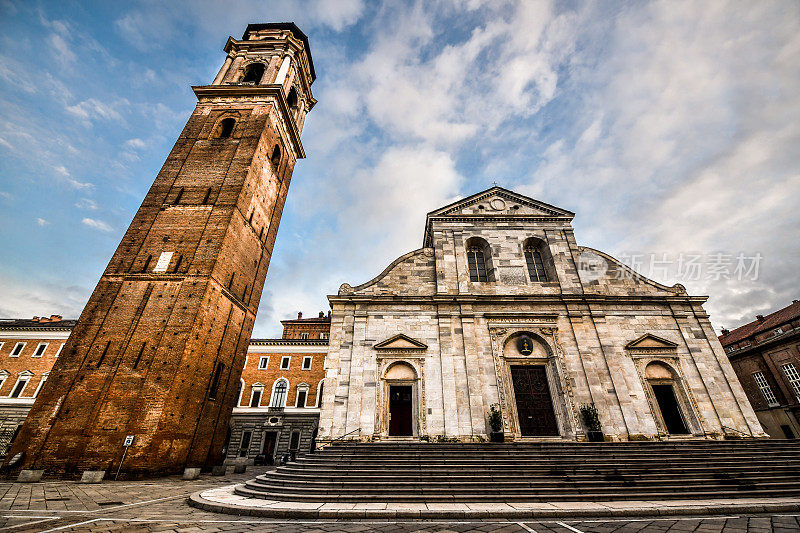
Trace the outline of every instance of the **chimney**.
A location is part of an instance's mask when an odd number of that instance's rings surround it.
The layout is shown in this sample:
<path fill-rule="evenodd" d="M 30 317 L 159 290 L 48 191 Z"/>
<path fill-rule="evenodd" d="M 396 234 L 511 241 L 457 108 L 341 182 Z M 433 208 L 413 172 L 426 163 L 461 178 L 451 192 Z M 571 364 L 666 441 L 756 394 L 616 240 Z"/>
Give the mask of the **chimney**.
<path fill-rule="evenodd" d="M 759 314 L 755 316 L 758 321 L 762 321 L 764 320 L 764 316 L 760 314 Z"/>
<path fill-rule="evenodd" d="M 324 312 L 322 311 L 320 311 L 318 317 L 319 318 L 324 318 Z"/>
<path fill-rule="evenodd" d="M 327 313 L 327 317 L 330 318 L 332 313 L 332 312 L 330 309 Z"/>
<path fill-rule="evenodd" d="M 61 321 L 63 317 L 60 315 L 56 315 L 54 314 L 50 316 L 50 322 L 57 322 Z"/>
<path fill-rule="evenodd" d="M 298 312 L 297 319 L 299 319 L 297 320 L 302 319 L 302 312 Z"/>
<path fill-rule="evenodd" d="M 730 332 L 729 330 L 723 327 L 721 330 L 721 333 L 723 336 L 729 334 Z"/>

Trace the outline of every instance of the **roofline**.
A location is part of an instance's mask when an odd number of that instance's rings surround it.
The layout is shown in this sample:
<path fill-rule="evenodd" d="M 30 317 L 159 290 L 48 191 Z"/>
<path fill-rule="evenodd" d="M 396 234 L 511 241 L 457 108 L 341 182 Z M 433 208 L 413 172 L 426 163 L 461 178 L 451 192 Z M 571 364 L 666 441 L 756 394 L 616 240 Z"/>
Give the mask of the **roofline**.
<path fill-rule="evenodd" d="M 481 195 L 493 190 L 499 190 L 513 195 L 525 197 L 533 202 L 541 204 L 552 209 L 565 212 L 574 217 L 576 213 L 530 197 L 526 195 L 496 185 L 482 191 L 477 192 L 455 201 L 447 205 L 439 207 L 427 213 L 427 217 L 432 216 L 437 211 L 443 210 L 476 196 Z"/>
<path fill-rule="evenodd" d="M 281 29 L 288 30 L 297 38 L 303 42 L 306 54 L 308 58 L 311 76 L 311 82 L 315 81 L 316 75 L 312 56 L 310 50 L 310 46 L 307 35 L 293 22 L 280 22 L 278 23 L 254 23 L 248 24 L 242 36 L 242 40 L 247 40 L 248 34 L 252 31 L 258 31 L 266 29 Z"/>

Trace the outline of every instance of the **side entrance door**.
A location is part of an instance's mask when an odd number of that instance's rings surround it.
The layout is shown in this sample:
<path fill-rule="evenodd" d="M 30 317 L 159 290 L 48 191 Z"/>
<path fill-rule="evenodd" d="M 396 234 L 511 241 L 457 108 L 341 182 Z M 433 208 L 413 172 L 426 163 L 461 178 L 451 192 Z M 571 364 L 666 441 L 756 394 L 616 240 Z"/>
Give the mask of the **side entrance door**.
<path fill-rule="evenodd" d="M 673 386 L 669 384 L 653 384 L 652 388 L 655 396 L 665 424 L 669 434 L 688 434 L 688 431 L 681 415 L 675 394 Z"/>
<path fill-rule="evenodd" d="M 412 421 L 412 386 L 402 386 L 390 385 L 389 390 L 390 401 L 389 402 L 390 421 L 389 436 L 413 436 Z"/>
<path fill-rule="evenodd" d="M 559 435 L 546 374 L 545 366 L 512 366 L 511 371 L 518 416 L 522 436 L 555 436 Z"/>

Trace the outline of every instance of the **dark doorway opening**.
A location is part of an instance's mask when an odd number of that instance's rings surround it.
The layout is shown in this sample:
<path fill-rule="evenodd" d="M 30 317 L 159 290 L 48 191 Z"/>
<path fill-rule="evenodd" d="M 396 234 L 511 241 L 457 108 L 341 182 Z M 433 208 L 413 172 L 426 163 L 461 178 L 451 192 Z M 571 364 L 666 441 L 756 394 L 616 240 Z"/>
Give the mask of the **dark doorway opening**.
<path fill-rule="evenodd" d="M 511 371 L 521 435 L 526 436 L 558 436 L 559 434 L 546 374 L 545 366 L 525 366 L 512 366 Z"/>
<path fill-rule="evenodd" d="M 389 405 L 390 419 L 389 436 L 413 436 L 412 419 L 412 386 L 399 386 L 391 385 L 389 389 L 390 400 Z"/>
<path fill-rule="evenodd" d="M 667 429 L 669 434 L 687 434 L 689 433 L 682 417 L 674 391 L 673 385 L 667 384 L 655 385 L 655 383 L 652 388 Z"/>
<path fill-rule="evenodd" d="M 786 439 L 794 439 L 796 438 L 790 426 L 788 425 L 781 425 L 781 428 L 784 434 Z"/>
<path fill-rule="evenodd" d="M 264 437 L 263 442 L 262 449 L 261 453 L 264 457 L 265 464 L 274 464 L 275 451 L 277 440 L 277 433 L 273 431 L 269 431 L 264 433 Z"/>
<path fill-rule="evenodd" d="M 252 431 L 243 431 L 242 437 L 240 445 L 239 456 L 242 457 L 247 457 L 248 455 L 252 434 Z"/>

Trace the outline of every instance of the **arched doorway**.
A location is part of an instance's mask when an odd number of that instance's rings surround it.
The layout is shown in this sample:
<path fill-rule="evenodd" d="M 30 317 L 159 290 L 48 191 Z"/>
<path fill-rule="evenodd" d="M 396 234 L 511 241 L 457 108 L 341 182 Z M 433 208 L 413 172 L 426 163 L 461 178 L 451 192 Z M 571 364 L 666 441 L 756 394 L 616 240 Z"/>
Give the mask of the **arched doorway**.
<path fill-rule="evenodd" d="M 660 361 L 652 361 L 645 369 L 645 378 L 652 391 L 658 411 L 657 415 L 667 433 L 677 435 L 684 435 L 689 434 L 688 426 L 685 415 L 682 411 L 678 398 L 679 391 L 676 377 L 672 368 Z"/>
<path fill-rule="evenodd" d="M 406 362 L 396 362 L 389 367 L 384 375 L 388 413 L 388 436 L 393 437 L 414 437 L 416 424 L 416 386 L 417 376 L 413 367 Z"/>
<path fill-rule="evenodd" d="M 550 361 L 550 352 L 546 345 L 535 335 L 525 332 L 520 332 L 508 338 L 504 345 L 503 355 L 508 365 L 513 391 L 514 405 L 517 418 L 517 425 L 520 437 L 548 437 L 560 435 L 556 417 L 548 372 Z"/>

